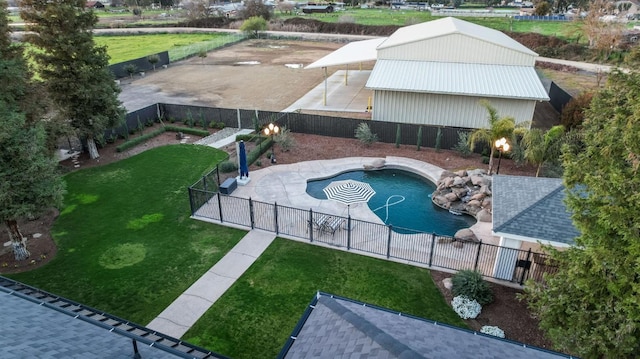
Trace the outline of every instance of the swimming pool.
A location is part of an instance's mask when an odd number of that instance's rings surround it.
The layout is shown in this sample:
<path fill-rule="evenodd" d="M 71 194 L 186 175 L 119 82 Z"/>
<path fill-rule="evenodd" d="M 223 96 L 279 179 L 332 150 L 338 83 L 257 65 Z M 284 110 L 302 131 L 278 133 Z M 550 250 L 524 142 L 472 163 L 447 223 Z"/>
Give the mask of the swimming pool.
<path fill-rule="evenodd" d="M 435 189 L 435 185 L 419 175 L 406 171 L 395 169 L 384 169 L 371 171 L 350 171 L 327 179 L 308 181 L 306 192 L 313 197 L 319 199 L 328 199 L 322 189 L 332 182 L 350 179 L 369 183 L 377 193 L 367 203 L 370 209 L 387 225 L 393 225 L 395 231 L 401 233 L 410 233 L 402 228 L 444 235 L 454 235 L 459 229 L 467 228 L 477 222 L 473 217 L 466 215 L 454 215 L 433 204 L 430 197 Z"/>

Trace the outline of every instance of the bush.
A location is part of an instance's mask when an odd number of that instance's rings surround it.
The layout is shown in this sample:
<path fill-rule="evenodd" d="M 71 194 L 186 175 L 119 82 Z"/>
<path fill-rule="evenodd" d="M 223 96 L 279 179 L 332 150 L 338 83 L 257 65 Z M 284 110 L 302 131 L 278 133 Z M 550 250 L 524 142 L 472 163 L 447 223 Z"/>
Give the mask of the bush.
<path fill-rule="evenodd" d="M 170 126 L 166 126 L 163 128 L 167 131 L 177 132 L 181 132 L 198 136 L 205 137 L 209 135 L 209 131 L 203 130 L 196 128 L 186 128 L 177 126 L 173 126 L 169 125 Z"/>
<path fill-rule="evenodd" d="M 453 298 L 451 303 L 453 310 L 463 319 L 474 319 L 480 314 L 482 307 L 477 301 L 464 296 L 457 296 Z"/>
<path fill-rule="evenodd" d="M 480 331 L 482 333 L 495 336 L 501 338 L 505 338 L 505 334 L 503 330 L 496 326 L 483 326 Z"/>
<path fill-rule="evenodd" d="M 459 131 L 458 134 L 458 140 L 457 144 L 452 148 L 461 155 L 461 157 L 465 158 L 469 157 L 472 153 L 472 150 L 469 144 L 469 139 L 470 133 L 465 131 Z"/>
<path fill-rule="evenodd" d="M 267 24 L 266 20 L 262 17 L 258 16 L 253 16 L 245 20 L 240 29 L 243 33 L 250 37 L 257 38 L 259 37 L 259 32 L 267 29 Z"/>
<path fill-rule="evenodd" d="M 585 111 L 589 109 L 594 94 L 590 92 L 585 92 L 572 99 L 563 107 L 560 122 L 564 126 L 567 131 L 576 128 L 581 128 L 585 115 Z"/>
<path fill-rule="evenodd" d="M 437 152 L 441 152 L 441 145 L 442 135 L 442 131 L 441 127 L 438 127 L 436 136 L 435 147 L 435 151 Z"/>
<path fill-rule="evenodd" d="M 378 138 L 376 134 L 372 133 L 372 132 L 368 124 L 364 123 L 360 123 L 357 128 L 355 132 L 355 137 L 362 143 L 366 146 L 368 146 L 372 144 L 373 143 L 378 141 Z"/>
<path fill-rule="evenodd" d="M 229 173 L 235 171 L 239 170 L 238 169 L 237 165 L 235 163 L 228 161 L 224 161 L 219 164 L 219 168 L 221 172 L 225 173 Z"/>
<path fill-rule="evenodd" d="M 295 146 L 295 140 L 291 134 L 290 130 L 283 126 L 279 134 L 275 136 L 274 141 L 279 144 L 284 152 L 288 152 L 289 150 Z"/>
<path fill-rule="evenodd" d="M 166 130 L 165 128 L 161 128 L 156 130 L 128 141 L 127 141 L 116 147 L 116 152 L 121 152 L 134 147 L 139 144 L 144 142 L 165 132 Z"/>
<path fill-rule="evenodd" d="M 488 165 L 490 161 L 490 160 L 489 156 L 482 156 L 482 163 L 486 165 Z"/>
<path fill-rule="evenodd" d="M 463 270 L 454 275 L 452 279 L 452 291 L 454 296 L 464 296 L 469 298 L 475 300 L 482 305 L 485 305 L 491 303 L 493 299 L 493 295 L 487 282 L 483 280 L 482 276 L 479 272 L 470 270 Z"/>

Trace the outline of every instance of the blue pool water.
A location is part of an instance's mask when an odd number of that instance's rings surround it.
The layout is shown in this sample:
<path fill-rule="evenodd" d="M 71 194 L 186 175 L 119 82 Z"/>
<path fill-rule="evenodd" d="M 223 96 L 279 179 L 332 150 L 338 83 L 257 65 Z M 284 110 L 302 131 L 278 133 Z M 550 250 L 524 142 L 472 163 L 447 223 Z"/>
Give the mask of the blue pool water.
<path fill-rule="evenodd" d="M 454 235 L 459 229 L 467 228 L 477 222 L 473 217 L 466 215 L 455 215 L 434 205 L 431 200 L 430 196 L 435 189 L 435 185 L 422 177 L 410 172 L 394 169 L 384 169 L 372 171 L 356 171 L 348 172 L 326 179 L 307 182 L 307 193 L 316 199 L 327 199 L 323 190 L 330 182 L 350 179 L 369 183 L 377 193 L 367 203 L 372 211 L 388 225 L 393 225 L 395 232 L 410 233 L 402 228 L 444 235 Z"/>

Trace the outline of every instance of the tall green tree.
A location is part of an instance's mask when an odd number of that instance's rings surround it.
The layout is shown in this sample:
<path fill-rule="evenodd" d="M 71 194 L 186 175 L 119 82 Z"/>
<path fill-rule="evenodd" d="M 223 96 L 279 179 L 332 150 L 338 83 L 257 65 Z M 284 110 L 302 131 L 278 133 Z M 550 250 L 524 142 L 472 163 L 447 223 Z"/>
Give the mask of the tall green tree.
<path fill-rule="evenodd" d="M 550 162 L 560 161 L 561 150 L 562 146 L 562 141 L 564 133 L 564 127 L 561 125 L 557 125 L 546 131 L 537 128 L 531 129 L 524 134 L 522 142 L 525 148 L 524 156 L 527 161 L 537 167 L 536 172 L 536 177 L 539 177 L 540 171 L 543 165 Z"/>
<path fill-rule="evenodd" d="M 35 105 L 30 90 L 34 89 L 29 80 L 30 75 L 20 47 L 11 43 L 5 0 L 0 0 L 0 70 L 0 84 L 0 123 L 0 195 L 0 219 L 6 224 L 16 259 L 20 261 L 29 257 L 26 242 L 19 229 L 18 219 L 35 216 L 47 209 L 60 203 L 64 187 L 60 176 L 56 170 L 57 166 L 46 146 L 46 136 L 42 121 L 36 116 L 41 112 L 39 106 Z"/>
<path fill-rule="evenodd" d="M 606 87 L 595 95 L 583 124 L 582 145 L 572 148 L 565 146 L 563 160 L 565 169 L 564 180 L 567 190 L 567 204 L 573 214 L 572 218 L 581 235 L 575 239 L 577 246 L 551 255 L 559 264 L 558 273 L 547 277 L 545 284 L 532 284 L 526 288 L 530 306 L 539 317 L 541 326 L 558 347 L 586 358 L 637 358 L 640 349 L 640 246 L 640 74 L 616 72 L 610 75 Z"/>
<path fill-rule="evenodd" d="M 474 130 L 469 137 L 469 147 L 473 150 L 477 144 L 484 143 L 490 147 L 490 153 L 488 173 L 491 174 L 493 169 L 493 160 L 496 148 L 495 147 L 496 140 L 503 138 L 507 139 L 508 143 L 513 144 L 515 140 L 514 135 L 526 132 L 525 124 L 516 124 L 515 119 L 511 117 L 499 117 L 496 109 L 487 101 L 482 100 L 480 104 L 487 109 L 489 127 Z"/>
<path fill-rule="evenodd" d="M 117 96 L 120 90 L 108 68 L 108 57 L 105 47 L 97 47 L 93 39 L 92 31 L 98 20 L 92 10 L 85 8 L 85 0 L 25 0 L 21 2 L 22 8 L 21 16 L 27 24 L 27 29 L 33 33 L 27 39 L 39 50 L 32 52 L 37 64 L 37 72 L 43 80 L 54 105 L 58 117 L 69 123 L 79 137 L 86 141 L 91 159 L 99 157 L 95 141 L 108 128 L 117 126 L 123 121 L 125 112 Z"/>

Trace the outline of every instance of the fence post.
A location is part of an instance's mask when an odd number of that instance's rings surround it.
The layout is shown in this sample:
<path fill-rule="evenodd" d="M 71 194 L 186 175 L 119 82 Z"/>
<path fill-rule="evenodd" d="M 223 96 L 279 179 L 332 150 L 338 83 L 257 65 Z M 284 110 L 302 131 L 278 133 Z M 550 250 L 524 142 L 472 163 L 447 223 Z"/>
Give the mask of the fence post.
<path fill-rule="evenodd" d="M 279 235 L 278 216 L 278 209 L 277 202 L 274 202 L 274 213 L 275 231 L 276 235 Z"/>
<path fill-rule="evenodd" d="M 192 217 L 195 213 L 195 209 L 194 208 L 195 206 L 192 191 L 194 190 L 190 187 L 188 187 L 189 196 L 189 200 L 190 204 L 191 213 Z"/>
<path fill-rule="evenodd" d="M 388 260 L 390 257 L 391 238 L 392 234 L 392 225 L 389 225 L 388 228 L 388 235 L 387 248 L 387 252 L 386 256 Z"/>
<path fill-rule="evenodd" d="M 218 199 L 218 203 L 220 219 L 221 222 L 224 222 L 223 219 L 222 207 L 221 202 L 221 196 L 220 192 L 217 192 Z"/>
<path fill-rule="evenodd" d="M 349 213 L 347 220 L 348 221 L 347 226 L 348 233 L 347 236 L 347 249 L 350 250 L 351 234 L 351 217 Z"/>
<path fill-rule="evenodd" d="M 434 234 L 433 232 L 431 236 L 432 239 L 428 265 L 431 267 L 435 248 L 436 236 L 435 232 Z"/>
<path fill-rule="evenodd" d="M 313 241 L 313 211 L 311 208 L 309 211 L 308 232 L 309 230 L 310 239 L 310 243 L 314 242 Z"/>
<path fill-rule="evenodd" d="M 475 261 L 474 267 L 474 271 L 477 271 L 478 263 L 481 250 L 482 242 L 482 240 L 481 240 L 478 246 L 478 250 Z"/>
<path fill-rule="evenodd" d="M 522 286 L 525 279 L 525 277 L 528 272 L 530 268 L 530 263 L 531 249 L 530 247 L 527 253 L 526 264 L 526 265 L 523 269 L 521 277 L 519 283 Z"/>
<path fill-rule="evenodd" d="M 216 175 L 218 187 L 220 184 L 220 178 L 219 171 L 219 167 L 220 166 L 216 165 Z"/>
<path fill-rule="evenodd" d="M 249 199 L 249 209 L 250 215 L 251 229 L 255 229 L 254 209 L 253 203 L 251 197 Z"/>

